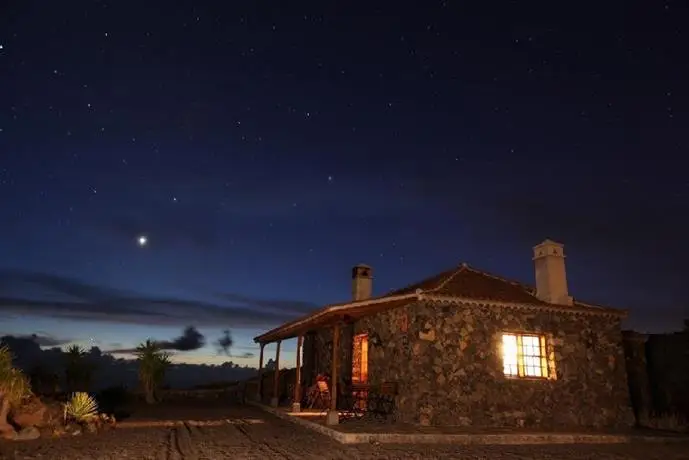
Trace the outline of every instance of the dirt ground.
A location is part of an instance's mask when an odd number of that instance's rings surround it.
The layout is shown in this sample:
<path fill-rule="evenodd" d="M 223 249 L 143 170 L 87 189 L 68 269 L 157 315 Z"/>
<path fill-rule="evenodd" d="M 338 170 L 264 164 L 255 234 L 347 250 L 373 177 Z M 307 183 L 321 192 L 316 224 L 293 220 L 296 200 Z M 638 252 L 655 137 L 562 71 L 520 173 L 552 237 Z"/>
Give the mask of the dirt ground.
<path fill-rule="evenodd" d="M 23 442 L 0 442 L 0 460 L 108 460 L 123 459 L 149 460 L 294 459 L 304 460 L 313 459 L 496 459 L 551 459 L 555 460 L 582 459 L 660 459 L 664 460 L 689 459 L 689 443 L 654 444 L 527 446 L 454 446 L 410 445 L 367 445 L 346 446 L 306 429 L 275 417 L 251 406 L 224 406 L 218 403 L 195 403 L 163 404 L 157 407 L 140 409 L 135 412 L 132 418 L 120 424 L 119 429 L 96 435 L 84 435 L 58 439 L 45 439 Z M 188 422 L 174 426 L 145 426 L 175 420 Z"/>

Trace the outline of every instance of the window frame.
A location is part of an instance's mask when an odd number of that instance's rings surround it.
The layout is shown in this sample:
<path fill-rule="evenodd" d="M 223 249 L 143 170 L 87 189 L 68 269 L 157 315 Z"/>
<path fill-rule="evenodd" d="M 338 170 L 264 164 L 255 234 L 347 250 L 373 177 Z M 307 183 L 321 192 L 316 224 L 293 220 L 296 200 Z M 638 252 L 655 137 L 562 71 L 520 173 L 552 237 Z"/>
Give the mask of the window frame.
<path fill-rule="evenodd" d="M 524 380 L 547 381 L 556 379 L 555 371 L 552 362 L 552 358 L 549 345 L 550 339 L 548 335 L 540 332 L 518 331 L 502 331 L 499 336 L 500 361 L 502 374 L 505 379 L 514 380 Z M 509 374 L 505 372 L 505 363 L 504 336 L 515 336 L 517 344 L 517 350 L 516 374 Z M 546 375 L 539 376 L 527 374 L 527 368 L 532 366 L 527 366 L 524 362 L 524 356 L 535 357 L 539 358 L 541 372 Z M 537 338 L 539 342 L 539 355 L 528 355 L 524 353 L 524 347 L 522 340 L 524 337 Z"/>

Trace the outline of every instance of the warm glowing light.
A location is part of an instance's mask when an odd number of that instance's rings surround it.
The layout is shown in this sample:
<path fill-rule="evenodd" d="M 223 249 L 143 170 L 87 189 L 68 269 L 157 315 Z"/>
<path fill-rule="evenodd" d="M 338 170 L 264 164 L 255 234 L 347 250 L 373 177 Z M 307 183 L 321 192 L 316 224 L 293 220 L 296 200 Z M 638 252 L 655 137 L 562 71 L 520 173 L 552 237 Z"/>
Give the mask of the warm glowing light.
<path fill-rule="evenodd" d="M 505 375 L 515 377 L 523 377 L 548 378 L 548 362 L 546 356 L 545 337 L 535 335 L 513 334 L 503 334 L 502 339 L 503 370 Z"/>
<path fill-rule="evenodd" d="M 359 334 L 354 337 L 352 367 L 352 383 L 368 383 L 368 334 Z"/>
<path fill-rule="evenodd" d="M 516 376 L 518 375 L 518 354 L 517 335 L 505 334 L 503 336 L 503 366 L 505 375 Z"/>

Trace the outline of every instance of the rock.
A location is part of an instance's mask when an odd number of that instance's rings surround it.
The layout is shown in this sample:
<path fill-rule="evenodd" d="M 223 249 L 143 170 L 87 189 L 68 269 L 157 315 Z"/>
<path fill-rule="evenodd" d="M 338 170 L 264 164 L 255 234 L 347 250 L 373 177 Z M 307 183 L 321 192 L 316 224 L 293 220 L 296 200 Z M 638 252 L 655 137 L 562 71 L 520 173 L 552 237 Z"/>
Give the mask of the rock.
<path fill-rule="evenodd" d="M 99 430 L 99 425 L 97 420 L 91 420 L 87 422 L 83 425 L 88 433 L 97 433 Z"/>
<path fill-rule="evenodd" d="M 8 424 L 0 424 L 0 438 L 5 439 L 13 440 L 16 436 L 16 432 L 13 426 L 12 426 Z"/>
<path fill-rule="evenodd" d="M 70 423 L 64 427 L 64 430 L 65 434 L 76 436 L 77 435 L 81 435 L 82 433 L 82 429 L 79 425 L 72 423 Z"/>
<path fill-rule="evenodd" d="M 9 416 L 9 418 L 13 424 L 21 428 L 24 428 L 34 426 L 44 426 L 44 420 L 47 408 L 37 397 L 31 397 L 23 402 L 21 405 L 13 409 Z"/>
<path fill-rule="evenodd" d="M 19 406 L 13 409 L 9 416 L 9 420 L 15 425 L 21 428 L 34 426 L 39 428 L 58 425 L 62 423 L 63 417 L 63 407 L 61 403 L 53 401 L 42 402 L 39 398 L 34 396 L 26 400 Z"/>
<path fill-rule="evenodd" d="M 25 427 L 20 430 L 16 435 L 15 439 L 13 440 L 20 441 L 33 440 L 37 439 L 41 436 L 39 429 L 34 426 L 28 426 L 30 427 Z"/>
<path fill-rule="evenodd" d="M 436 337 L 435 330 L 431 329 L 427 331 L 419 331 L 419 337 L 421 340 L 430 341 L 435 341 Z"/>

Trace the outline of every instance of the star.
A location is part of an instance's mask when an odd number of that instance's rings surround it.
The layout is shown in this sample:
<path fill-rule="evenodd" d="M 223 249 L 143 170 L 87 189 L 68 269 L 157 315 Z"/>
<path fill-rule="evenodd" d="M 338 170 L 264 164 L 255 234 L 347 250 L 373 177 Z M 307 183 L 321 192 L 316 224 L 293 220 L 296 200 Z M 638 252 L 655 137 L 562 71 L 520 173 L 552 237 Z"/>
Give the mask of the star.
<path fill-rule="evenodd" d="M 147 236 L 143 235 L 142 235 L 138 237 L 137 242 L 140 247 L 144 247 L 147 246 L 148 242 L 148 240 Z"/>

